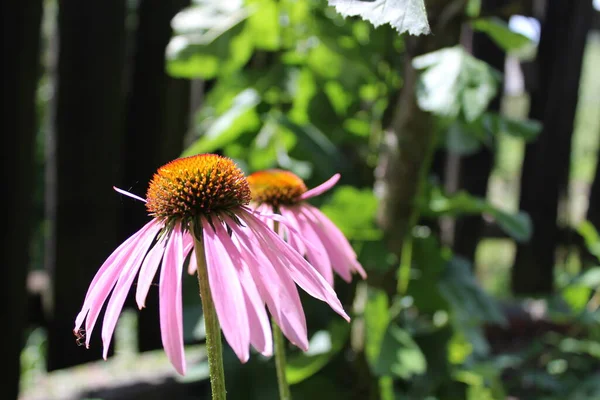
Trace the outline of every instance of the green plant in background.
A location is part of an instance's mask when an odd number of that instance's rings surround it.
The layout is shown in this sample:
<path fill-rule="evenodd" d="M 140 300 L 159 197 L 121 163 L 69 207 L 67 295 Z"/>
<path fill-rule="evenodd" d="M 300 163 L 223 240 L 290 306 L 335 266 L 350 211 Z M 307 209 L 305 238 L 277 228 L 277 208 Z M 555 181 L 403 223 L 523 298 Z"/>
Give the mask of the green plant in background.
<path fill-rule="evenodd" d="M 569 341 L 567 335 L 544 337 L 544 344 L 499 354 L 492 351 L 485 329 L 511 325 L 500 303 L 484 291 L 473 276 L 473 266 L 441 244 L 433 231 L 417 219 L 403 248 L 401 264 L 398 255 L 385 247 L 382 232 L 374 221 L 378 202 L 373 190 L 373 175 L 389 108 L 402 86 L 405 39 L 394 30 L 425 33 L 430 27 L 421 20 L 405 20 L 381 13 L 381 1 L 330 0 L 328 8 L 324 1 L 252 0 L 225 3 L 207 0 L 197 1 L 173 20 L 174 35 L 167 51 L 167 67 L 171 76 L 204 80 L 207 90 L 193 122 L 194 140 L 183 155 L 218 151 L 235 159 L 247 172 L 276 167 L 291 170 L 312 185 L 340 171 L 344 184 L 321 202 L 321 209 L 344 232 L 370 276 L 368 281 L 336 288 L 343 302 L 353 309 L 351 327 L 331 321 L 331 315 L 307 304 L 311 341 L 307 354 L 290 348 L 286 376 L 298 398 L 336 398 L 503 399 L 528 385 L 548 389 L 547 399 L 579 398 L 596 390 L 592 366 L 598 354 L 593 341 L 599 332 Z M 498 134 L 507 134 L 525 142 L 534 140 L 542 127 L 537 121 L 514 119 L 489 110 L 489 104 L 499 90 L 499 73 L 460 46 L 452 46 L 414 58 L 413 67 L 421 71 L 415 95 L 420 108 L 436 116 L 435 146 L 460 155 L 472 154 L 484 146 L 494 149 Z M 482 214 L 494 220 L 505 233 L 518 242 L 528 241 L 532 233 L 531 221 L 525 213 L 507 211 L 465 192 L 447 193 L 424 172 L 421 192 L 415 204 L 422 219 Z M 229 398 L 261 398 L 276 393 L 276 381 L 269 360 L 254 357 L 245 368 L 225 360 L 232 389 Z M 506 51 L 515 51 L 531 45 L 527 38 L 510 31 L 504 22 L 490 17 L 479 18 L 480 1 L 469 1 L 464 11 L 473 29 L 485 33 Z M 585 315 L 574 325 L 588 331 L 598 319 L 596 311 L 583 311 L 595 297 L 590 276 L 579 278 L 562 289 L 560 302 Z M 423 10 L 421 0 L 395 0 L 387 3 Z M 573 377 L 584 373 L 591 377 L 578 387 L 573 385 Z M 364 20 L 343 18 L 335 10 L 346 16 L 360 14 Z M 390 277 L 402 284 L 385 285 Z M 560 312 L 551 318 L 566 318 Z M 252 375 L 252 385 L 243 376 Z M 368 21 L 382 26 L 376 29 Z"/>

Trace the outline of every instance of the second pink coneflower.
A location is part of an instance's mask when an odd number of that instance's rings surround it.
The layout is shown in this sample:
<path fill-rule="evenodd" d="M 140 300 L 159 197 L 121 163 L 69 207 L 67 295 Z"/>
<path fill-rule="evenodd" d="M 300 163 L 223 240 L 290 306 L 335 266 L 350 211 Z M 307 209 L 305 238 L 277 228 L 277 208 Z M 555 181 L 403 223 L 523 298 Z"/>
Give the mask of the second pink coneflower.
<path fill-rule="evenodd" d="M 364 280 L 366 274 L 349 242 L 335 224 L 317 208 L 305 201 L 329 190 L 338 182 L 341 175 L 337 174 L 322 184 L 308 191 L 303 180 L 292 172 L 276 169 L 258 171 L 248 176 L 254 206 L 258 212 L 268 214 L 275 212 L 280 214 L 290 223 L 286 224 L 279 224 L 279 234 L 286 239 L 291 246 L 301 254 L 306 255 L 308 260 L 331 285 L 334 280 L 334 271 L 347 282 L 351 281 L 353 272 L 357 272 Z M 273 222 L 267 219 L 264 221 L 273 226 Z"/>

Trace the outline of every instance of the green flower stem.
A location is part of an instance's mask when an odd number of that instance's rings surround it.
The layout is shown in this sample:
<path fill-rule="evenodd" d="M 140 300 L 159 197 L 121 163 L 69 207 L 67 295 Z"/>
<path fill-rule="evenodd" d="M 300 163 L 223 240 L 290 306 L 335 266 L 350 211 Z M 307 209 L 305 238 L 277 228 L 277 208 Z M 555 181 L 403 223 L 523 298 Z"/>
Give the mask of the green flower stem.
<path fill-rule="evenodd" d="M 284 337 L 279 327 L 272 317 L 272 327 L 274 344 L 275 360 L 280 399 L 281 400 L 291 400 L 292 398 L 288 382 L 286 376 L 286 361 Z"/>
<path fill-rule="evenodd" d="M 292 398 L 286 375 L 286 363 L 285 344 L 285 340 L 281 330 L 273 317 L 271 317 L 274 346 L 275 361 L 277 376 L 279 390 L 280 400 L 291 400 Z M 275 220 L 273 230 L 278 234 L 279 226 L 279 222 Z"/>
<path fill-rule="evenodd" d="M 197 263 L 197 273 L 205 323 L 206 339 L 206 346 L 208 357 L 209 369 L 212 397 L 213 400 L 226 400 L 226 390 L 223 363 L 221 335 L 219 322 L 216 313 L 210 289 L 206 264 L 204 246 L 203 242 L 194 237 L 194 247 Z"/>

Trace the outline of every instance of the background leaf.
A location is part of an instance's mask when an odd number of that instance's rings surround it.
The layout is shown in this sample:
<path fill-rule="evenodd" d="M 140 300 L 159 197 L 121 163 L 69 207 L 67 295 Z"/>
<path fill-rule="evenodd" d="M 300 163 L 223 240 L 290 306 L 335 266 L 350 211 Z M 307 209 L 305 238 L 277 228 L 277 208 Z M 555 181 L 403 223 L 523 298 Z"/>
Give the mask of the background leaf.
<path fill-rule="evenodd" d="M 425 4 L 423 0 L 328 0 L 329 4 L 335 7 L 336 11 L 345 17 L 352 16 L 359 16 L 364 19 L 369 21 L 376 27 L 388 23 L 400 33 L 408 32 L 409 34 L 416 35 L 426 34 L 430 33 L 430 28 L 427 19 Z"/>

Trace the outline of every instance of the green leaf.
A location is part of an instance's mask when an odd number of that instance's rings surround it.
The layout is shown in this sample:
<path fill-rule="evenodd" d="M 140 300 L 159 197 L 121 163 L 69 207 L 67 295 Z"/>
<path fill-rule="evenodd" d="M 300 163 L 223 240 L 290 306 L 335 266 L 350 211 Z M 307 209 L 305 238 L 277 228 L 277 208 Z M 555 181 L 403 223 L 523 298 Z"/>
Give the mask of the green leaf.
<path fill-rule="evenodd" d="M 496 207 L 484 199 L 473 196 L 466 192 L 462 191 L 456 193 L 451 196 L 444 195 L 438 186 L 431 190 L 430 195 L 429 202 L 422 211 L 424 215 L 435 217 L 446 215 L 452 216 L 482 214 L 487 214 L 495 219 L 496 223 L 509 235 L 517 241 L 522 242 L 528 241 L 532 235 L 533 227 L 530 217 L 524 212 L 519 212 L 515 214 L 504 211 Z"/>
<path fill-rule="evenodd" d="M 590 253 L 600 260 L 600 236 L 592 223 L 588 221 L 583 221 L 577 228 L 578 233 L 582 236 L 585 242 L 586 247 Z"/>
<path fill-rule="evenodd" d="M 468 0 L 467 3 L 465 12 L 467 16 L 471 17 L 476 17 L 480 14 L 481 8 L 481 0 Z"/>
<path fill-rule="evenodd" d="M 330 199 L 321 209 L 340 229 L 349 240 L 378 240 L 382 238 L 382 232 L 375 226 L 375 215 L 377 208 L 377 200 L 371 189 L 360 189 L 350 186 L 340 186 L 335 191 Z"/>
<path fill-rule="evenodd" d="M 508 234 L 518 242 L 526 242 L 531 238 L 533 227 L 531 220 L 528 214 L 522 211 L 515 214 L 505 212 L 495 208 L 489 208 L 488 211 L 494 218 L 500 227 Z"/>
<path fill-rule="evenodd" d="M 412 297 L 420 312 L 432 315 L 439 310 L 448 310 L 448 303 L 439 290 L 433 290 L 439 283 L 443 275 L 447 259 L 447 255 L 442 253 L 439 242 L 435 236 L 425 227 L 420 227 L 424 229 L 416 229 L 417 232 L 421 230 L 418 235 L 413 234 L 412 247 L 412 261 L 411 280 L 406 294 Z"/>
<path fill-rule="evenodd" d="M 462 112 L 466 121 L 474 121 L 482 115 L 497 92 L 498 73 L 487 64 L 473 57 L 460 46 L 443 49 L 417 57 L 413 61 L 413 66 L 417 69 L 424 70 L 419 79 L 417 90 L 417 99 L 421 109 L 432 112 L 440 116 L 455 118 Z"/>
<path fill-rule="evenodd" d="M 468 125 L 459 120 L 457 120 L 446 130 L 445 141 L 446 148 L 453 153 L 461 155 L 468 155 L 477 152 L 481 147 L 481 140 L 471 129 L 470 131 Z"/>
<path fill-rule="evenodd" d="M 184 151 L 182 156 L 186 156 L 210 152 L 214 151 L 228 144 L 233 142 L 245 132 L 256 130 L 260 125 L 260 119 L 257 114 L 255 108 L 259 104 L 260 99 L 256 91 L 252 89 L 246 89 L 237 95 L 233 100 L 231 107 L 223 114 L 213 120 L 202 121 L 198 129 L 201 135 L 199 139 Z"/>
<path fill-rule="evenodd" d="M 430 34 L 430 28 L 427 19 L 425 4 L 423 0 L 328 0 L 329 5 L 334 6 L 337 12 L 345 17 L 352 16 L 360 16 L 362 19 L 370 21 L 375 27 L 388 23 L 393 27 L 401 34 L 407 32 L 412 35 Z"/>
<path fill-rule="evenodd" d="M 522 34 L 511 31 L 507 23 L 499 18 L 495 17 L 490 17 L 488 18 L 480 18 L 475 20 L 471 23 L 474 30 L 486 33 L 499 47 L 506 51 L 517 50 L 531 43 L 530 39 L 523 35 Z"/>
<path fill-rule="evenodd" d="M 463 323 L 470 322 L 475 326 L 482 322 L 489 322 L 501 325 L 506 324 L 506 320 L 496 300 L 485 292 L 476 279 L 474 275 L 469 262 L 461 257 L 455 256 L 447 263 L 443 277 L 440 282 L 440 290 L 458 314 Z"/>
<path fill-rule="evenodd" d="M 256 48 L 265 50 L 274 51 L 279 50 L 280 46 L 280 21 L 278 4 L 273 0 L 246 0 L 249 9 L 252 10 L 248 18 L 247 25 L 248 31 L 246 32 L 252 39 Z"/>
<path fill-rule="evenodd" d="M 375 368 L 381 353 L 383 341 L 389 322 L 389 310 L 388 297 L 384 290 L 368 287 L 367 294 L 367 301 L 364 312 L 365 330 L 365 354 L 371 368 Z"/>
<path fill-rule="evenodd" d="M 173 18 L 172 23 L 174 34 L 169 43 L 166 50 L 167 63 L 166 68 L 169 74 L 176 77 L 209 79 L 221 74 L 227 75 L 240 68 L 247 62 L 253 51 L 253 43 L 250 36 L 244 33 L 244 22 L 248 16 L 248 10 L 242 7 L 242 3 L 225 3 L 213 0 L 196 1 L 196 4 L 181 11 Z"/>
<path fill-rule="evenodd" d="M 308 352 L 299 354 L 289 358 L 286 367 L 286 377 L 289 384 L 296 384 L 312 376 L 322 369 L 344 346 L 348 338 L 350 330 L 350 325 L 344 321 L 335 321 L 330 326 L 327 331 L 319 331 L 314 334 L 310 340 Z"/>
<path fill-rule="evenodd" d="M 423 353 L 407 331 L 401 328 L 395 323 L 390 323 L 385 332 L 381 345 L 381 349 L 373 368 L 373 373 L 379 376 L 384 376 L 391 375 L 406 379 L 425 373 L 427 366 L 427 362 Z"/>
<path fill-rule="evenodd" d="M 296 149 L 310 155 L 314 163 L 319 166 L 319 171 L 325 176 L 329 177 L 340 171 L 346 170 L 348 165 L 345 158 L 338 148 L 325 134 L 312 124 L 308 123 L 300 125 L 294 122 L 285 115 L 281 114 L 276 118 L 279 124 L 293 133 L 297 139 Z"/>
<path fill-rule="evenodd" d="M 490 113 L 486 113 L 486 115 L 493 123 L 497 124 L 495 131 L 500 132 L 501 131 L 514 137 L 521 138 L 528 142 L 534 140 L 540 134 L 543 125 L 538 121 L 529 119 L 523 120 L 512 119 L 508 117 Z"/>

